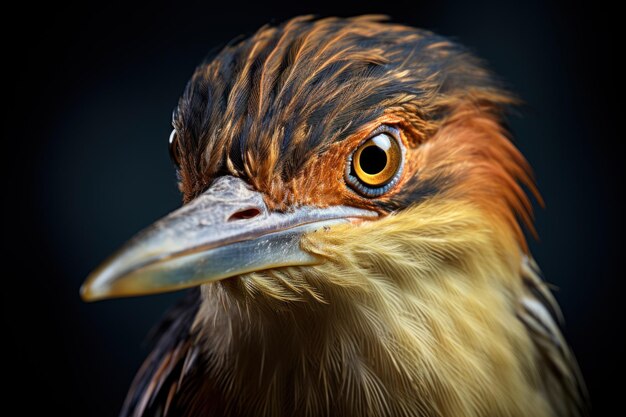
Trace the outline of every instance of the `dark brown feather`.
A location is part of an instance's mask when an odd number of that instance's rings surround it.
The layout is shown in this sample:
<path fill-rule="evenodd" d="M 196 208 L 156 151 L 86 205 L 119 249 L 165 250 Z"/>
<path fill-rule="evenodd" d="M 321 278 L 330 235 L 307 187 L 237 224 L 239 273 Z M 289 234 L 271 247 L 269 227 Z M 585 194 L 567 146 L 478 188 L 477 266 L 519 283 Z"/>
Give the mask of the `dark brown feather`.
<path fill-rule="evenodd" d="M 521 271 L 528 294 L 522 299 L 518 316 L 526 326 L 540 356 L 537 360 L 547 365 L 542 368 L 542 375 L 545 395 L 559 416 L 580 417 L 589 415 L 589 402 L 586 388 L 577 363 L 564 338 L 559 328 L 562 318 L 558 305 L 541 277 L 538 267 L 532 259 L 525 257 Z"/>
<path fill-rule="evenodd" d="M 199 358 L 199 349 L 195 342 L 191 329 L 201 301 L 199 289 L 192 289 L 175 307 L 170 310 L 160 325 L 154 336 L 157 341 L 152 351 L 138 372 L 132 384 L 119 417 L 166 416 L 180 416 L 189 415 L 189 407 L 194 403 L 193 397 L 201 394 L 204 398 L 208 398 L 209 390 L 201 393 L 197 389 L 204 385 L 203 374 L 203 363 Z"/>

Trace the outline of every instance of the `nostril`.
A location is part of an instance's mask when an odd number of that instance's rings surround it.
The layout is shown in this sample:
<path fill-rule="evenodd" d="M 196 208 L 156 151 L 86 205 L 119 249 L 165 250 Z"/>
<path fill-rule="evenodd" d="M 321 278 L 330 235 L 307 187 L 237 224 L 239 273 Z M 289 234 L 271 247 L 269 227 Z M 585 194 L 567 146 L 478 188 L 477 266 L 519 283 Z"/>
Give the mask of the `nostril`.
<path fill-rule="evenodd" d="M 253 218 L 261 214 L 260 210 L 256 208 L 251 208 L 239 211 L 238 211 L 234 213 L 229 217 L 228 221 L 232 221 Z"/>

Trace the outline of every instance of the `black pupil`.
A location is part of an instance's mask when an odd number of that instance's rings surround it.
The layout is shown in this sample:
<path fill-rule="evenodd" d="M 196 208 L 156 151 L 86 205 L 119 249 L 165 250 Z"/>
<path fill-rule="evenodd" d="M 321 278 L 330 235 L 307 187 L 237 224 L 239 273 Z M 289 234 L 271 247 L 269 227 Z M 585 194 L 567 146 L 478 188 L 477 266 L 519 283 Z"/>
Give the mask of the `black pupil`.
<path fill-rule="evenodd" d="M 374 146 L 369 146 L 362 150 L 360 156 L 359 161 L 361 169 L 366 173 L 370 175 L 374 175 L 380 173 L 384 169 L 387 164 L 387 155 L 385 151 L 377 146 L 373 145 Z"/>

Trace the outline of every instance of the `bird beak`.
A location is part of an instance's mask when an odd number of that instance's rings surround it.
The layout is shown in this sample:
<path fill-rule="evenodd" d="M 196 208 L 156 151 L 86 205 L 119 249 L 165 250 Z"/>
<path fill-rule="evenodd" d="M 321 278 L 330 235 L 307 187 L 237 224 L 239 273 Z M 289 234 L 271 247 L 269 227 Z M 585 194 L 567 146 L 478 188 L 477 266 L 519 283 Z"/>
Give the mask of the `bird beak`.
<path fill-rule="evenodd" d="M 377 217 L 375 212 L 344 206 L 333 206 L 326 208 L 304 206 L 285 212 L 273 212 L 268 209 L 260 193 L 252 190 L 240 179 L 230 176 L 217 178 L 208 190 L 191 202 L 166 216 L 138 234 L 109 259 L 89 275 L 81 290 L 81 297 L 87 301 L 164 292 L 191 287 L 251 272 L 281 267 L 321 263 L 319 259 L 301 249 L 299 242 L 303 234 L 326 228 L 338 223 Z"/>

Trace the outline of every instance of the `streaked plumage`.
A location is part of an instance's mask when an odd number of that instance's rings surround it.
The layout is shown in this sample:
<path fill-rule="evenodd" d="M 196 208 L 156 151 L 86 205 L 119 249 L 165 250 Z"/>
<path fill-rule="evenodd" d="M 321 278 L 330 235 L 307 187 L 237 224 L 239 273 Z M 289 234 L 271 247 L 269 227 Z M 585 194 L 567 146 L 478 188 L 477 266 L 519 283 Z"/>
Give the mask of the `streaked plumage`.
<path fill-rule="evenodd" d="M 193 288 L 183 303 L 170 314 L 156 347 L 140 371 L 121 414 L 125 416 L 275 416 L 279 415 L 404 416 L 581 416 L 586 414 L 585 392 L 575 361 L 559 330 L 560 312 L 527 249 L 521 224 L 532 230 L 532 207 L 522 185 L 538 197 L 527 162 L 510 141 L 503 125 L 503 113 L 514 100 L 476 58 L 458 45 L 427 31 L 386 23 L 372 16 L 349 19 L 296 18 L 278 27 L 264 27 L 250 38 L 228 46 L 196 70 L 175 112 L 180 185 L 186 203 L 224 182 L 261 193 L 267 210 L 286 213 L 298 206 L 349 206 L 378 212 L 380 218 L 336 225 L 305 235 L 298 243 L 303 251 L 316 255 L 321 263 L 255 271 Z M 380 125 L 396 127 L 406 148 L 405 165 L 397 185 L 378 198 L 366 198 L 346 186 L 344 165 L 349 154 Z"/>

